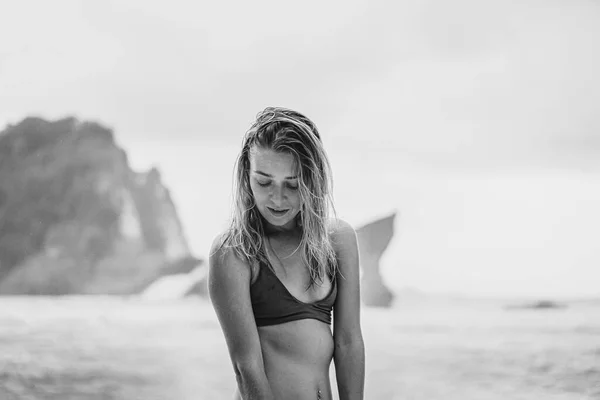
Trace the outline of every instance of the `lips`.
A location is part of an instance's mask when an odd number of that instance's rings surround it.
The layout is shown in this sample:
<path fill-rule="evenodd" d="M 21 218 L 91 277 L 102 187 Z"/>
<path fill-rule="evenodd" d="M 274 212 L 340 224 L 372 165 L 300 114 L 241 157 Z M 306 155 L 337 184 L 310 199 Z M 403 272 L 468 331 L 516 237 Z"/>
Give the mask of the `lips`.
<path fill-rule="evenodd" d="M 276 209 L 269 207 L 266 208 L 271 212 L 272 215 L 277 216 L 282 216 L 286 214 L 289 210 L 290 209 Z"/>

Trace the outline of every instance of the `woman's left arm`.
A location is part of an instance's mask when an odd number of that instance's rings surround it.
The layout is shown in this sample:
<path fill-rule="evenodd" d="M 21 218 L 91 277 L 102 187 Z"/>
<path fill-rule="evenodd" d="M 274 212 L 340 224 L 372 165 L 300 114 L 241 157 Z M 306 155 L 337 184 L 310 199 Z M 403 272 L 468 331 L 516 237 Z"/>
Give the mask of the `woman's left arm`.
<path fill-rule="evenodd" d="M 334 229 L 332 238 L 338 259 L 339 271 L 337 277 L 338 292 L 333 314 L 334 323 L 333 328 L 334 344 L 334 359 L 339 396 L 340 400 L 363 400 L 364 396 L 365 361 L 365 351 L 360 322 L 359 254 L 356 232 L 348 223 L 338 220 Z"/>

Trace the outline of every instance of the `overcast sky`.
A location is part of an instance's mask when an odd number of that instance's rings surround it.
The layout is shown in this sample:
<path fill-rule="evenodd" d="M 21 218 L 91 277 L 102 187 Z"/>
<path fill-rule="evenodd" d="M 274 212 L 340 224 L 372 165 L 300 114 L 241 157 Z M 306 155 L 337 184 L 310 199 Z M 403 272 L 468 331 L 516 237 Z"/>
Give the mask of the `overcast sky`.
<path fill-rule="evenodd" d="M 0 14 L 0 102 L 0 122 L 15 121 L 30 113 L 41 113 L 50 117 L 67 113 L 100 120 L 115 127 L 122 136 L 141 138 L 238 137 L 259 108 L 276 103 L 300 109 L 316 120 L 326 134 L 372 142 L 384 140 L 413 151 L 496 150 L 565 147 L 579 153 L 600 152 L 599 135 L 600 71 L 600 4 L 592 1 L 431 1 L 387 2 L 380 1 L 306 2 L 299 6 L 284 6 L 274 1 L 222 3 L 138 1 L 58 1 L 24 0 L 4 5 Z"/>
<path fill-rule="evenodd" d="M 0 125 L 15 123 L 29 114 L 53 118 L 68 115 L 97 120 L 115 129 L 117 139 L 128 151 L 136 167 L 159 164 L 185 215 L 192 219 L 200 197 L 188 169 L 211 167 L 196 158 L 216 153 L 229 158 L 256 113 L 267 105 L 281 105 L 304 112 L 317 123 L 334 160 L 339 160 L 341 208 L 356 211 L 356 206 L 343 201 L 357 180 L 380 171 L 367 193 L 379 193 L 383 211 L 404 205 L 403 241 L 394 247 L 397 260 L 416 266 L 419 255 L 408 248 L 424 250 L 435 244 L 434 237 L 458 238 L 483 253 L 481 229 L 494 230 L 480 221 L 508 202 L 513 208 L 505 212 L 516 220 L 539 213 L 521 231 L 542 239 L 549 229 L 546 216 L 555 209 L 578 235 L 568 245 L 569 234 L 536 244 L 547 258 L 530 263 L 532 279 L 523 283 L 520 294 L 544 272 L 541 264 L 558 257 L 551 250 L 562 243 L 561 257 L 576 252 L 581 255 L 579 278 L 552 289 L 557 293 L 577 293 L 581 283 L 600 277 L 595 270 L 600 263 L 600 247 L 593 239 L 600 216 L 593 205 L 600 195 L 600 3 L 590 0 L 488 1 L 469 0 L 304 2 L 287 5 L 274 1 L 232 2 L 134 1 L 59 1 L 25 0 L 1 3 L 0 10 Z M 445 286 L 429 279 L 441 257 L 419 266 L 422 275 L 403 276 L 409 283 L 441 290 L 470 290 L 456 279 Z M 514 238 L 515 226 L 505 226 L 492 241 L 513 255 L 528 245 Z M 489 274 L 472 285 L 503 292 L 515 285 Z M 369 173 L 353 170 L 351 160 L 368 152 L 372 156 Z M 188 223 L 193 243 L 204 243 L 210 234 L 200 224 Z M 408 229 L 417 209 L 431 224 L 423 231 Z M 222 166 L 215 183 L 230 177 L 229 159 L 209 161 Z M 455 261 L 463 261 L 476 281 L 478 259 L 468 262 L 467 249 Z M 400 174 L 394 192 L 380 188 L 390 174 Z M 353 214 L 356 221 L 369 219 L 369 209 Z M 568 265 L 564 264 L 553 283 L 567 276 Z M 458 188 L 471 196 L 452 197 Z M 457 233 L 457 217 L 466 224 Z M 457 207 L 476 211 L 456 214 Z M 498 215 L 494 227 L 507 218 Z M 402 168 L 416 168 L 412 175 Z"/>

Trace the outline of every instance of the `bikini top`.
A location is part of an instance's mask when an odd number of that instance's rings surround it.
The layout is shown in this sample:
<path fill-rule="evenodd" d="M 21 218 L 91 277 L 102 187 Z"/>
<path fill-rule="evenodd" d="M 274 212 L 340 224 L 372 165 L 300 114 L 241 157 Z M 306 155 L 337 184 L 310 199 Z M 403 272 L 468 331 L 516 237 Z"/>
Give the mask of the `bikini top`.
<path fill-rule="evenodd" d="M 337 287 L 335 278 L 332 281 L 332 287 L 328 295 L 321 300 L 311 303 L 302 302 L 292 295 L 267 264 L 259 263 L 258 275 L 255 281 L 250 285 L 250 295 L 254 315 L 257 326 L 261 326 L 274 325 L 296 320 L 305 319 L 315 319 L 327 324 L 331 324 L 331 313 L 337 294 Z"/>

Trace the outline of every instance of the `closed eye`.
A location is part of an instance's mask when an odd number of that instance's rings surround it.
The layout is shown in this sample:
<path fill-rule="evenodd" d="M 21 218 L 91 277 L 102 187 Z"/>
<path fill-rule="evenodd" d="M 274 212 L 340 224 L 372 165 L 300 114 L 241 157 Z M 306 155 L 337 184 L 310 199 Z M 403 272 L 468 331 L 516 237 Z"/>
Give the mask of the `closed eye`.
<path fill-rule="evenodd" d="M 272 183 L 272 181 L 264 181 L 256 180 L 256 182 L 259 186 L 263 187 L 267 187 L 271 185 Z M 287 188 L 291 190 L 298 190 L 298 184 L 286 183 Z"/>

